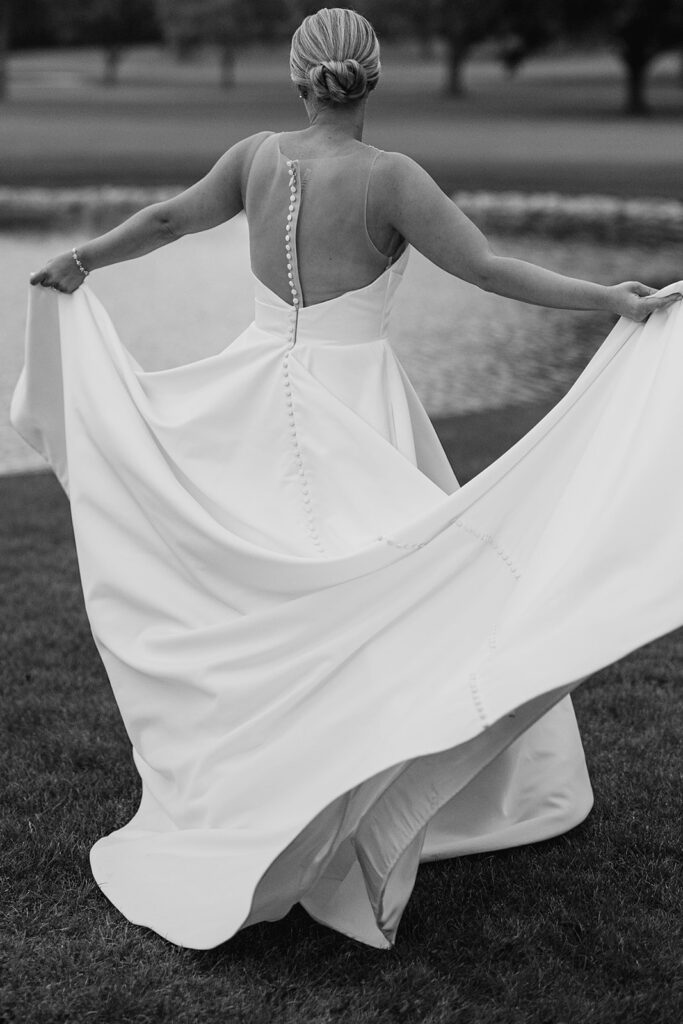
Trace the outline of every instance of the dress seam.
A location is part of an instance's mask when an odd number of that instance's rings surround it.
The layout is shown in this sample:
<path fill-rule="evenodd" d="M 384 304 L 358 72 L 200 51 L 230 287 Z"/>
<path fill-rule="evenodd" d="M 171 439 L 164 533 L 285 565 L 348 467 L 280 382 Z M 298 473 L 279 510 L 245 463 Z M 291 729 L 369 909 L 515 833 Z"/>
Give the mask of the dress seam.
<path fill-rule="evenodd" d="M 521 579 L 522 574 L 519 568 L 505 548 L 500 544 L 492 534 L 483 533 L 464 522 L 460 517 L 449 522 L 447 526 L 456 525 L 489 546 L 503 563 L 516 580 Z M 387 536 L 379 535 L 377 539 L 399 549 L 408 551 L 417 550 L 426 546 L 431 540 L 413 543 L 399 542 Z"/>

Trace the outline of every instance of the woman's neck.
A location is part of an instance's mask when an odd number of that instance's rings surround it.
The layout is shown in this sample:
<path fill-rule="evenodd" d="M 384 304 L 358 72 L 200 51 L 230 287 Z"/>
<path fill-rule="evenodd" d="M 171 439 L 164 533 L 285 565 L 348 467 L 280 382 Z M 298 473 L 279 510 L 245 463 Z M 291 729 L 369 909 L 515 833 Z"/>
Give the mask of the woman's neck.
<path fill-rule="evenodd" d="M 306 104 L 310 127 L 304 131 L 308 135 L 313 136 L 332 143 L 352 138 L 362 142 L 365 111 L 365 101 L 346 107 L 331 108 L 324 106 L 318 106 L 314 108 Z"/>

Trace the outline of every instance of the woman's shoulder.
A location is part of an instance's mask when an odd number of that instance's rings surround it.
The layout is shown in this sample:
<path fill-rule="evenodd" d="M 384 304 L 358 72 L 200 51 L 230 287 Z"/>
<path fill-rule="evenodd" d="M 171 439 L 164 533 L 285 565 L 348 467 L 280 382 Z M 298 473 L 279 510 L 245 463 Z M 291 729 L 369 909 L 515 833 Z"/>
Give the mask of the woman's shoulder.
<path fill-rule="evenodd" d="M 397 182 L 406 179 L 417 179 L 427 174 L 424 168 L 415 160 L 406 154 L 398 151 L 378 150 L 378 157 L 375 164 L 376 173 L 389 181 Z"/>
<path fill-rule="evenodd" d="M 380 150 L 373 167 L 372 185 L 374 193 L 388 203 L 409 201 L 427 193 L 432 193 L 436 185 L 432 177 L 416 160 L 401 152 Z"/>
<path fill-rule="evenodd" d="M 232 157 L 239 178 L 241 191 L 243 199 L 246 193 L 246 188 L 250 172 L 256 156 L 263 143 L 278 133 L 268 130 L 263 130 L 246 137 L 233 145 L 225 154 L 226 158 Z"/>
<path fill-rule="evenodd" d="M 262 130 L 246 137 L 241 140 L 231 148 L 238 149 L 243 155 L 253 155 L 256 151 L 265 141 L 278 133 L 271 130 Z"/>

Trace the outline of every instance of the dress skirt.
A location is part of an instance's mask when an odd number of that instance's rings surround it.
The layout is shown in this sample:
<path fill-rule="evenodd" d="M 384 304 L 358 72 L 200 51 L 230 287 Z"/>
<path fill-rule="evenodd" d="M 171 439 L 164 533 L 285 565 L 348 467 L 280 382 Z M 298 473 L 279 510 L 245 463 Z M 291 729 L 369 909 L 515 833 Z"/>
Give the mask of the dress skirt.
<path fill-rule="evenodd" d="M 293 345 L 290 307 L 257 280 L 255 321 L 219 354 L 170 370 L 147 372 L 135 362 L 94 293 L 85 285 L 71 296 L 31 288 L 25 365 L 11 404 L 13 426 L 46 458 L 70 499 L 86 612 L 131 743 L 142 786 L 140 809 L 128 824 L 97 841 L 91 854 L 92 873 L 105 895 L 131 921 L 151 928 L 175 944 L 200 949 L 217 945 L 251 922 L 281 918 L 297 902 L 316 919 L 375 947 L 392 946 L 420 861 L 518 845 L 557 835 L 584 819 L 593 801 L 569 693 L 594 672 L 683 623 L 683 303 L 654 314 L 642 325 L 621 318 L 566 396 L 523 438 L 474 479 L 460 487 L 428 418 L 389 342 L 386 314 L 403 268 L 399 265 L 367 287 L 299 312 Z"/>

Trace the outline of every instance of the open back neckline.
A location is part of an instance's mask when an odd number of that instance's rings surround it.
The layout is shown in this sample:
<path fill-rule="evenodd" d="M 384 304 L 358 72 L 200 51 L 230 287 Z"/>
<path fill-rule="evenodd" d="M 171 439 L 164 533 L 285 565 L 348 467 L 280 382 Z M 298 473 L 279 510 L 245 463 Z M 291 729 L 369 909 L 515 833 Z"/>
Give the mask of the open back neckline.
<path fill-rule="evenodd" d="M 300 304 L 298 307 L 299 311 L 313 309 L 317 309 L 327 304 L 362 292 L 377 284 L 381 279 L 391 271 L 395 271 L 401 261 L 407 256 L 410 247 L 407 244 L 402 253 L 375 278 L 366 284 L 357 288 L 347 290 L 336 296 L 311 304 Z M 289 309 L 296 309 L 297 307 L 283 298 L 261 280 L 252 268 L 251 272 L 254 279 L 257 283 L 277 299 L 282 304 Z"/>
<path fill-rule="evenodd" d="M 357 151 L 349 153 L 335 155 L 308 157 L 310 156 L 300 157 L 293 157 L 289 156 L 283 152 L 280 146 L 280 140 L 285 133 L 281 132 L 273 134 L 275 140 L 278 153 L 284 160 L 293 162 L 332 160 L 347 159 L 356 155 Z M 381 152 L 377 148 L 366 143 L 358 143 L 367 149 L 376 152 Z"/>
<path fill-rule="evenodd" d="M 304 302 L 303 290 L 299 276 L 297 231 L 302 195 L 302 186 L 308 175 L 318 173 L 305 169 L 309 165 L 328 164 L 337 160 L 345 161 L 343 165 L 348 170 L 351 156 L 355 158 L 355 164 L 352 168 L 354 183 L 360 174 L 361 179 L 369 176 L 365 172 L 367 164 L 370 171 L 381 151 L 361 142 L 353 152 L 332 156 L 289 158 L 280 148 L 280 140 L 285 132 L 271 132 L 268 139 L 271 154 L 276 149 L 279 168 L 275 173 L 277 178 L 285 172 L 289 177 L 289 188 L 288 205 L 284 227 L 285 258 L 288 282 L 285 289 L 277 288 L 265 283 L 271 277 L 268 266 L 264 267 L 266 274 L 260 277 L 255 267 L 251 267 L 253 278 L 266 293 L 265 299 L 266 303 L 281 302 L 284 308 L 299 311 L 305 308 L 322 307 L 347 295 L 363 294 L 377 283 L 386 280 L 386 273 L 398 263 L 408 246 L 390 256 L 379 249 L 368 233 L 366 220 L 367 210 L 363 208 L 362 215 L 367 243 L 374 256 L 384 261 L 384 266 L 369 281 L 357 288 L 349 288 L 315 302 Z M 341 282 L 330 280 L 322 292 L 335 289 Z M 367 207 L 367 180 L 363 204 Z M 335 172 L 346 177 L 346 171 Z M 361 147 L 367 155 L 359 154 Z"/>

